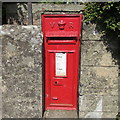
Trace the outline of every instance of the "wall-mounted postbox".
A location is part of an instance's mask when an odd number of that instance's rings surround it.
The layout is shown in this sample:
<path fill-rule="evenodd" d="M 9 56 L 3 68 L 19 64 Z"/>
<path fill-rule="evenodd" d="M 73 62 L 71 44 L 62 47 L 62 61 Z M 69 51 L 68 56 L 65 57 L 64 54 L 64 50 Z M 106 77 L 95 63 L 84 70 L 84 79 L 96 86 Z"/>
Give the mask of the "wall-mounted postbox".
<path fill-rule="evenodd" d="M 45 108 L 46 110 L 51 109 L 57 109 L 72 110 L 76 110 L 77 108 L 78 79 L 79 77 L 78 72 L 79 74 L 79 69 L 80 43 L 81 25 L 82 19 L 82 15 L 78 14 L 70 15 L 66 14 L 68 15 L 42 15 L 42 28 L 44 40 L 44 54 L 45 74 Z"/>

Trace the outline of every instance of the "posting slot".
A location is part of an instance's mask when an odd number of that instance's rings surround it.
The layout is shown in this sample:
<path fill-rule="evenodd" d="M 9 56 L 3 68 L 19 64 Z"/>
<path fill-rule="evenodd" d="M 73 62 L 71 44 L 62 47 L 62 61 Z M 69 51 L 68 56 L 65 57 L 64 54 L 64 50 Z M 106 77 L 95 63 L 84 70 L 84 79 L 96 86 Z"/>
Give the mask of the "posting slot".
<path fill-rule="evenodd" d="M 75 44 L 77 40 L 77 38 L 75 37 L 48 37 L 47 42 L 50 44 L 59 44 L 57 43 L 61 44 L 70 43 Z"/>

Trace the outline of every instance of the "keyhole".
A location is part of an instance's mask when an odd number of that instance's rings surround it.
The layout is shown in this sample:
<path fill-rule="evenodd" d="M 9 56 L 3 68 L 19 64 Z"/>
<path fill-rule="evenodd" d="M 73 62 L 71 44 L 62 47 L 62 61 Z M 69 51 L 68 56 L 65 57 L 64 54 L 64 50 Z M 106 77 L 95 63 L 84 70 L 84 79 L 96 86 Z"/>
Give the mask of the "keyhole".
<path fill-rule="evenodd" d="M 58 82 L 57 81 L 54 82 L 57 86 Z"/>

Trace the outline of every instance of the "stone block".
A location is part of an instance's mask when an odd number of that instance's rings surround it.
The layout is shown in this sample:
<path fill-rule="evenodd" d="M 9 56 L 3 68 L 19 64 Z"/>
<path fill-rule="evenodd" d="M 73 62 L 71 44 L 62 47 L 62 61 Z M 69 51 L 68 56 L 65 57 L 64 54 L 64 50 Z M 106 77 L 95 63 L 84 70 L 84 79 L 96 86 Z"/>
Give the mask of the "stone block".
<path fill-rule="evenodd" d="M 102 107 L 103 97 L 98 95 L 92 94 L 88 95 L 79 96 L 79 112 L 102 112 Z"/>
<path fill-rule="evenodd" d="M 79 118 L 82 119 L 82 118 L 86 120 L 89 118 L 89 120 L 97 119 L 100 120 L 108 119 L 106 120 L 110 119 L 108 120 L 113 120 L 114 119 L 115 120 L 116 118 L 117 113 L 109 112 L 103 112 L 105 113 L 99 112 L 80 112 L 79 114 Z M 99 118 L 100 118 L 101 119 L 99 119 Z"/>
<path fill-rule="evenodd" d="M 93 120 L 93 119 L 97 120 L 95 119 L 100 120 L 106 120 L 104 119 L 109 120 L 116 120 L 116 117 L 117 113 L 107 112 L 101 113 L 103 112 L 80 112 L 79 117 L 81 119 L 88 120 L 86 119 Z"/>
<path fill-rule="evenodd" d="M 0 31 L 0 45 L 1 47 L 2 45 L 2 36 Z M 1 32 L 2 31 L 2 27 L 1 26 L 0 30 Z"/>
<path fill-rule="evenodd" d="M 117 66 L 117 60 L 112 57 L 112 53 L 107 51 L 106 49 L 108 48 L 104 45 L 103 41 L 82 41 L 81 48 L 81 65 L 85 65 L 100 66 Z"/>
<path fill-rule="evenodd" d="M 85 6 L 84 5 L 74 4 L 58 4 L 50 3 L 52 4 L 46 3 L 48 4 L 40 3 L 41 4 L 36 3 L 38 4 L 34 3 L 32 5 L 33 19 L 33 24 L 36 25 L 40 25 L 41 27 L 41 13 L 45 12 L 43 13 L 48 14 L 71 14 L 71 10 L 72 12 L 72 14 L 76 14 L 76 12 L 78 13 L 82 12 L 80 11 L 83 10 Z"/>
<path fill-rule="evenodd" d="M 3 84 L 1 88 L 2 92 L 2 96 L 3 100 L 2 99 L 3 113 L 3 117 L 4 117 L 11 118 L 9 117 L 18 118 L 35 118 L 42 117 L 42 85 L 35 86 L 37 85 L 34 83 L 30 85 L 29 82 L 29 81 L 25 83 L 21 84 L 20 85 L 20 80 L 19 82 L 15 84 L 11 82 L 11 84 L 7 82 L 7 85 L 5 85 L 5 81 Z M 11 81 L 11 79 L 8 80 Z"/>
<path fill-rule="evenodd" d="M 7 26 L 3 26 L 3 31 L 4 33 L 2 37 L 3 37 L 3 49 L 2 70 L 2 85 L 1 89 L 3 94 L 3 117 L 11 118 L 10 117 L 16 118 L 23 117 L 21 118 L 34 117 L 42 117 L 42 57 L 41 53 L 42 49 L 42 39 L 39 33 L 40 33 L 38 27 L 34 26 Z"/>
<path fill-rule="evenodd" d="M 1 91 L 2 85 L 2 76 L 0 74 L 0 119 L 2 119 L 2 89 Z"/>
<path fill-rule="evenodd" d="M 104 118 L 103 114 L 107 113 L 111 114 L 109 113 L 118 113 L 118 96 L 106 96 L 108 95 L 103 96 L 92 94 L 90 95 L 79 96 L 79 115 L 80 117 L 89 118 Z"/>
<path fill-rule="evenodd" d="M 118 68 L 116 67 L 90 67 L 82 66 L 81 71 L 80 79 L 79 90 L 79 94 L 82 95 L 87 95 L 93 93 L 93 94 L 106 95 L 118 95 Z"/>
<path fill-rule="evenodd" d="M 105 95 L 107 96 L 103 96 L 103 111 L 108 112 L 118 113 L 118 96 L 113 96 Z"/>
<path fill-rule="evenodd" d="M 60 12 L 67 11 L 76 11 L 74 12 L 78 11 L 78 12 L 84 9 L 85 6 L 83 5 L 75 4 L 77 5 L 73 4 L 52 4 L 54 3 L 50 4 L 49 3 L 47 4 L 43 4 L 45 3 L 38 4 L 34 3 L 32 4 L 33 12 L 34 13 L 38 12 L 36 11 L 41 11 L 41 12 L 45 10 L 46 11 L 55 11 L 53 12 L 58 11 L 62 11 Z"/>
<path fill-rule="evenodd" d="M 99 120 L 99 117 L 101 119 L 102 118 L 102 114 L 104 113 L 101 112 L 87 112 L 85 116 L 83 117 L 87 119 L 88 117 L 90 120 L 94 119 L 98 119 Z"/>
<path fill-rule="evenodd" d="M 5 98 L 5 100 L 3 100 L 3 110 L 2 108 L 3 114 L 3 118 L 41 118 L 42 116 L 41 105 L 39 104 L 40 100 L 37 100 L 33 98 L 25 98 L 21 97 L 17 97 L 15 98 L 11 98 L 8 102 Z"/>
<path fill-rule="evenodd" d="M 2 77 L 2 66 L 0 66 L 0 77 Z"/>
<path fill-rule="evenodd" d="M 116 120 L 116 118 L 117 112 L 104 112 L 102 116 L 103 118 L 107 118 L 111 119 L 115 118 L 113 119 Z"/>
<path fill-rule="evenodd" d="M 82 36 L 82 40 L 96 41 L 102 40 L 101 39 L 101 37 L 104 35 L 96 30 L 96 25 L 94 24 L 87 24 L 84 22 L 83 21 L 83 25 Z"/>

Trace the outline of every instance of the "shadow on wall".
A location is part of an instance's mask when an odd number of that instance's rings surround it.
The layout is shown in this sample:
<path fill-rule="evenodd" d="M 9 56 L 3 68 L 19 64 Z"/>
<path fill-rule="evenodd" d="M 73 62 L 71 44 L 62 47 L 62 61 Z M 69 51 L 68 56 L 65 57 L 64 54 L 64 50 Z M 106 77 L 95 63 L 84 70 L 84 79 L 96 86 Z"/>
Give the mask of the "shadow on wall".
<path fill-rule="evenodd" d="M 119 92 L 120 90 L 120 84 L 119 80 L 120 74 L 120 38 L 118 36 L 119 32 L 118 31 L 112 32 L 114 31 L 106 31 L 105 35 L 104 35 L 100 38 L 104 40 L 103 41 L 106 47 L 106 50 L 111 53 L 112 57 L 114 61 L 112 61 L 116 64 L 114 65 L 118 65 L 118 69 L 119 67 L 118 72 L 118 96 L 119 94 L 118 98 L 119 100 L 120 96 Z M 120 103 L 118 99 L 118 115 L 120 116 Z"/>
<path fill-rule="evenodd" d="M 120 92 L 119 94 L 120 90 L 120 80 L 119 82 L 120 74 L 120 40 L 119 33 L 120 35 L 119 31 L 120 33 L 119 29 L 115 28 L 117 29 L 114 31 L 111 30 L 106 28 L 106 25 L 104 23 L 104 18 L 103 21 L 99 21 L 99 19 L 96 23 L 95 21 L 96 27 L 94 32 L 97 33 L 97 31 L 99 32 L 104 31 L 104 35 L 101 36 L 101 39 L 106 47 L 107 52 L 110 52 L 112 56 L 113 60 L 114 63 L 116 63 L 114 64 L 118 66 L 118 115 L 116 116 L 120 116 L 120 102 L 119 97 L 120 99 Z M 111 66 L 110 66 L 108 67 L 113 67 Z M 114 65 L 113 66 L 114 68 Z"/>
<path fill-rule="evenodd" d="M 119 71 L 120 69 L 120 45 L 119 47 L 120 43 L 120 39 L 119 41 L 120 37 L 118 37 L 119 35 L 119 30 L 118 29 L 115 31 L 110 30 L 106 28 L 105 24 L 101 21 L 98 21 L 96 25 L 96 30 L 101 31 L 99 32 L 104 31 L 104 34 L 101 38 L 102 41 L 103 39 L 104 44 L 106 47 L 107 51 L 111 53 L 112 57 L 115 61 L 114 61 L 116 66 L 117 64 L 119 67 Z"/>
<path fill-rule="evenodd" d="M 2 6 L 2 24 L 11 24 L 26 25 L 27 23 L 27 11 L 28 7 L 27 9 L 27 3 L 10 3 L 6 2 L 8 3 L 3 3 Z"/>
<path fill-rule="evenodd" d="M 119 41 L 120 37 L 119 39 L 118 34 L 115 34 L 115 32 L 109 31 L 107 31 L 105 35 L 103 35 L 101 39 L 103 39 L 104 43 L 107 48 L 106 48 L 108 52 L 111 52 L 112 56 L 115 61 L 114 61 L 117 66 L 118 64 L 120 68 L 120 45 L 119 47 L 120 43 L 120 39 Z"/>

